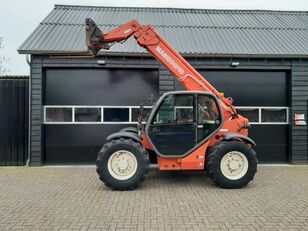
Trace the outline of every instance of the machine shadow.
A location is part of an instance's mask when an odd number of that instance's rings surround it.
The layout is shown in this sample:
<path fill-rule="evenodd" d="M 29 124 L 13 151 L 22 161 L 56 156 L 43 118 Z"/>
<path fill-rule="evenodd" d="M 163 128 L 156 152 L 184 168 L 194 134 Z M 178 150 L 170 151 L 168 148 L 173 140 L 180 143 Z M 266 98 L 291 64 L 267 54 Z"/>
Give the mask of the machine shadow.
<path fill-rule="evenodd" d="M 162 187 L 167 187 L 179 185 L 183 185 L 190 187 L 201 186 L 199 185 L 214 188 L 218 188 L 207 174 L 206 171 L 172 171 L 161 171 L 158 169 L 150 169 L 148 174 L 143 185 L 140 187 L 144 188 L 148 188 L 146 189 L 157 187 L 158 184 Z"/>

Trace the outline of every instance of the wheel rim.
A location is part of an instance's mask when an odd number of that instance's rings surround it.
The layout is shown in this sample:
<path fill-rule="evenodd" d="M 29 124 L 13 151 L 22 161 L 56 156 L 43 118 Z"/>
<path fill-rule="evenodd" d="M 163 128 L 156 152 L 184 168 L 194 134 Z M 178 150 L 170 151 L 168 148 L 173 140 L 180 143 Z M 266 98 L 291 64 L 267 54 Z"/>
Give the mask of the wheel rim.
<path fill-rule="evenodd" d="M 134 154 L 133 153 L 126 150 L 121 150 L 114 152 L 110 157 L 107 164 L 109 173 L 110 173 L 113 178 L 120 180 L 126 180 L 130 178 L 136 173 L 138 164 L 137 160 Z"/>
<path fill-rule="evenodd" d="M 248 161 L 246 157 L 243 153 L 236 151 L 231 151 L 224 155 L 224 156 L 221 161 L 220 167 L 222 172 L 225 177 L 231 180 L 237 180 L 241 178 L 247 173 L 248 169 Z"/>

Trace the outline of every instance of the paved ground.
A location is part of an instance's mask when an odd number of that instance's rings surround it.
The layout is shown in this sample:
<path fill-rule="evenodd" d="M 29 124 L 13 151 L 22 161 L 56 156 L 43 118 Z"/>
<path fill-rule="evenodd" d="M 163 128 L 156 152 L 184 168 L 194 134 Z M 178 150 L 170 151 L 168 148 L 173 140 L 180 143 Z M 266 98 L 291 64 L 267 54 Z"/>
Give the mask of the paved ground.
<path fill-rule="evenodd" d="M 254 180 L 248 187 L 238 190 L 228 190 L 217 188 L 203 172 L 160 172 L 153 168 L 142 186 L 134 191 L 119 192 L 108 190 L 98 179 L 94 168 L 83 168 L 79 167 L 69 168 L 28 168 L 24 167 L 14 168 L 0 168 L 0 230 L 191 230 L 308 230 L 308 166 L 289 166 L 277 167 L 261 166 Z"/>

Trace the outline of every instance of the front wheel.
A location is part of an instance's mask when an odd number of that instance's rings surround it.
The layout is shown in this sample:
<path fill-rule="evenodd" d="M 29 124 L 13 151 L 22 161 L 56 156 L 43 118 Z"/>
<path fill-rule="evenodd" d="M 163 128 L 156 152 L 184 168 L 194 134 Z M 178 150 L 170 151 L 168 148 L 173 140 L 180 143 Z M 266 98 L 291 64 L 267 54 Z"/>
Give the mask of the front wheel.
<path fill-rule="evenodd" d="M 130 190 L 138 187 L 140 183 L 144 180 L 148 171 L 149 163 L 149 158 L 148 154 L 144 148 L 141 144 L 130 139 L 120 138 L 122 139 L 112 140 L 104 145 L 100 151 L 96 162 L 97 170 L 100 180 L 104 182 L 106 186 L 116 190 Z"/>
<path fill-rule="evenodd" d="M 232 189 L 244 187 L 253 179 L 255 174 L 257 170 L 257 162 L 256 153 L 246 144 L 242 142 L 236 141 L 221 141 L 212 148 L 207 155 L 207 159 L 206 168 L 207 172 L 217 185 L 224 188 L 228 188 Z"/>

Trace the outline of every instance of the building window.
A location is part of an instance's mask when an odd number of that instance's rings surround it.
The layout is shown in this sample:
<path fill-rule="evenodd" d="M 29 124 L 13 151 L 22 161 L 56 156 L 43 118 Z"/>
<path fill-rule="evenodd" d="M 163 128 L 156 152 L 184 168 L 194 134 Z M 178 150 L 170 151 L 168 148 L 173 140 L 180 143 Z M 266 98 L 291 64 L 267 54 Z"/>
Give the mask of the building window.
<path fill-rule="evenodd" d="M 287 109 L 283 108 L 262 108 L 261 111 L 261 122 L 264 123 L 283 123 L 287 122 Z"/>
<path fill-rule="evenodd" d="M 104 122 L 129 122 L 129 108 L 104 108 Z"/>
<path fill-rule="evenodd" d="M 45 115 L 46 116 L 45 119 L 46 122 L 72 122 L 72 108 L 68 108 L 52 107 L 50 108 L 46 108 Z"/>
<path fill-rule="evenodd" d="M 245 117 L 251 122 L 259 122 L 259 109 L 257 108 L 237 108 L 237 110 L 238 114 L 239 114 Z"/>
<path fill-rule="evenodd" d="M 73 122 L 100 122 L 101 120 L 101 108 L 93 108 L 79 107 L 75 107 L 75 121 Z"/>
<path fill-rule="evenodd" d="M 46 105 L 44 108 L 44 123 L 57 124 L 74 124 L 72 123 L 81 124 L 89 123 L 98 124 L 119 124 L 123 123 L 130 124 L 136 124 L 138 121 L 138 117 L 140 113 L 140 106 L 86 106 L 64 105 Z M 164 102 L 159 113 L 157 113 L 155 123 L 162 123 L 168 120 L 178 123 L 185 122 L 193 122 L 193 98 L 189 96 L 186 100 L 184 97 L 171 98 Z M 288 118 L 289 114 L 288 107 L 244 107 L 236 107 L 238 113 L 243 116 L 249 119 L 251 124 L 262 125 L 288 124 L 289 120 Z M 152 106 L 144 106 L 144 112 L 142 120 L 144 124 L 152 110 Z"/>
<path fill-rule="evenodd" d="M 132 122 L 138 122 L 138 118 L 140 114 L 140 108 L 132 108 Z M 146 107 L 148 108 L 144 107 L 143 112 L 142 121 L 145 122 L 146 122 L 146 120 L 152 109 L 153 108 Z"/>

